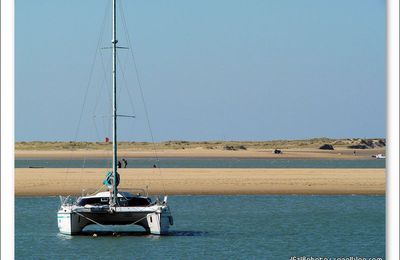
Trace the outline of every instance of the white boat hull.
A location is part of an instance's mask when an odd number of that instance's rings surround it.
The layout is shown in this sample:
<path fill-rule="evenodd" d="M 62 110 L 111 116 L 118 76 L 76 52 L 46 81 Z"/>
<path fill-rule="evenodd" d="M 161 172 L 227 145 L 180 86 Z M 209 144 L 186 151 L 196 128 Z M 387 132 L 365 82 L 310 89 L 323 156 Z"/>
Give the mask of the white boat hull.
<path fill-rule="evenodd" d="M 70 235 L 76 235 L 82 233 L 83 229 L 90 224 L 107 225 L 137 225 L 141 226 L 149 233 L 157 235 L 161 235 L 168 234 L 169 226 L 173 224 L 172 216 L 168 207 L 164 205 L 154 205 L 147 207 L 115 207 L 111 212 L 106 208 L 95 208 L 97 207 L 88 208 L 72 206 L 62 206 L 58 212 L 57 216 L 60 233 Z"/>

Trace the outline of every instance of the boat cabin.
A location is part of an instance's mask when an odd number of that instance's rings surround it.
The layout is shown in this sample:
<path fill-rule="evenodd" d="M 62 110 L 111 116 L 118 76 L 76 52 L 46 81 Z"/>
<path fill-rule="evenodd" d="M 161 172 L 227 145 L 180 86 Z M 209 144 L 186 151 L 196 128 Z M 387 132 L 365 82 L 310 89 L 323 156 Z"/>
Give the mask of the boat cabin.
<path fill-rule="evenodd" d="M 128 193 L 123 195 L 122 197 L 120 193 L 118 195 L 118 205 L 124 207 L 144 207 L 149 206 L 152 202 L 150 198 L 141 196 L 139 195 L 132 195 Z M 100 193 L 94 196 L 81 197 L 77 200 L 76 204 L 79 206 L 83 206 L 88 205 L 98 206 L 109 205 L 109 193 L 105 194 L 104 193 Z"/>

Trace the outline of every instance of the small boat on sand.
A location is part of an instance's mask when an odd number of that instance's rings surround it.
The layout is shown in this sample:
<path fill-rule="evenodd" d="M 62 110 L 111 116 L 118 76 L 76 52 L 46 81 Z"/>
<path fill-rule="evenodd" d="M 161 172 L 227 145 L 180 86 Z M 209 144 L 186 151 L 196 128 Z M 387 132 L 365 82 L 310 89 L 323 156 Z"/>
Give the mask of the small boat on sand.
<path fill-rule="evenodd" d="M 386 156 L 382 154 L 375 154 L 377 155 L 372 155 L 373 158 L 380 159 L 386 159 Z"/>

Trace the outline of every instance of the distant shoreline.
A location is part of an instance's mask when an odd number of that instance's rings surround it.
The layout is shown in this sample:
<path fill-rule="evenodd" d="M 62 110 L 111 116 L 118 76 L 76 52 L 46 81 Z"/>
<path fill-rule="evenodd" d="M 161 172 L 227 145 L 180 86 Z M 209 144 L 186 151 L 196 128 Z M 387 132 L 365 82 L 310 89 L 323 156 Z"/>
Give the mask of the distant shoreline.
<path fill-rule="evenodd" d="M 118 156 L 129 158 L 153 158 L 157 157 L 164 158 L 255 158 L 274 159 L 278 158 L 291 159 L 344 159 L 348 160 L 359 159 L 372 159 L 372 155 L 381 153 L 385 154 L 386 139 L 363 139 L 357 138 L 341 139 L 316 138 L 305 140 L 249 141 L 170 141 L 154 143 L 144 142 L 118 142 Z M 111 157 L 112 151 L 112 144 L 108 142 L 15 142 L 15 155 L 16 159 L 52 158 L 63 159 L 94 158 L 107 158 Z M 320 149 L 324 146 L 329 146 L 334 150 L 324 149 Z M 283 154 L 275 154 L 274 150 L 279 150 Z"/>
<path fill-rule="evenodd" d="M 383 148 L 386 146 L 386 138 L 380 138 L 367 139 L 357 138 L 337 139 L 325 138 L 312 138 L 314 139 L 294 140 L 282 140 L 260 141 L 190 141 L 178 140 L 159 142 L 154 143 L 148 142 L 138 142 L 118 141 L 118 149 L 125 150 L 151 151 L 155 148 L 158 150 L 175 150 L 196 149 L 217 150 L 240 151 L 246 150 L 285 149 L 317 149 L 324 145 L 330 145 L 335 148 L 344 149 L 358 149 Z M 60 141 L 56 142 L 50 141 L 30 141 L 28 142 L 20 141 L 15 143 L 15 150 L 18 151 L 62 151 L 85 150 L 112 150 L 112 142 L 89 142 L 67 141 Z"/>
<path fill-rule="evenodd" d="M 218 159 L 229 158 L 264 159 L 310 159 L 315 160 L 322 159 L 343 160 L 374 159 L 372 156 L 380 153 L 385 154 L 385 148 L 379 148 L 359 150 L 355 150 L 346 148 L 337 148 L 334 150 L 321 150 L 317 148 L 299 148 L 281 149 L 282 154 L 277 154 L 273 153 L 274 149 L 257 149 L 237 150 L 237 151 L 213 149 L 213 150 L 201 148 L 190 148 L 192 149 L 169 150 L 157 150 L 156 154 L 150 150 L 134 150 L 120 149 L 117 155 L 121 158 L 185 158 Z M 15 150 L 15 159 L 66 159 L 92 159 L 111 158 L 112 153 L 111 150 L 76 150 L 72 151 L 58 150 Z"/>

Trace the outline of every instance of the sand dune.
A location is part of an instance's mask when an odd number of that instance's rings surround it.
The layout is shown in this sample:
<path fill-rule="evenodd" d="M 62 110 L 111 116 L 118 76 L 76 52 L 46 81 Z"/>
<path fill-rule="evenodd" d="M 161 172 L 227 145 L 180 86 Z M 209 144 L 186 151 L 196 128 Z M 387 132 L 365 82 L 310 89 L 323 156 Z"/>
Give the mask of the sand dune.
<path fill-rule="evenodd" d="M 165 192 L 169 194 L 189 194 L 193 195 L 200 194 L 385 194 L 385 169 L 379 169 L 180 169 L 167 168 L 159 172 L 159 169 L 119 169 L 122 177 L 120 188 L 143 188 L 147 186 L 150 194 L 161 194 Z M 101 183 L 107 170 L 103 169 L 61 169 L 57 168 L 35 169 L 17 168 L 15 172 L 15 195 L 20 196 L 80 195 L 83 189 L 95 190 L 102 187 Z"/>

